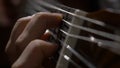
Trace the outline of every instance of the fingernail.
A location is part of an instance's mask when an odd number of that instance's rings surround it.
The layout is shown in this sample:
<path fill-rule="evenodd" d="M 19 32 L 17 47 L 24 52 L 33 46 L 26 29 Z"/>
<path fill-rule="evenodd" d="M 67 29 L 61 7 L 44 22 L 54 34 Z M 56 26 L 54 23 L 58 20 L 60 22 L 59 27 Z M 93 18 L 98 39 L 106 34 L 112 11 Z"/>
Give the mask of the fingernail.
<path fill-rule="evenodd" d="M 59 13 L 51 13 L 56 16 L 58 16 L 61 20 L 63 17 L 63 15 Z"/>

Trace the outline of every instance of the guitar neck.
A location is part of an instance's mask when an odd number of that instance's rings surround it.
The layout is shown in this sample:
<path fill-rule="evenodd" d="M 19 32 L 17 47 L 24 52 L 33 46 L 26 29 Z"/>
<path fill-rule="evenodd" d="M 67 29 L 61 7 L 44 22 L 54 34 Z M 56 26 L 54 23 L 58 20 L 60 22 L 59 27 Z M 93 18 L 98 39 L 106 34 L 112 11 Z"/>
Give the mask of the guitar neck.
<path fill-rule="evenodd" d="M 63 17 L 62 24 L 56 29 L 49 29 L 52 35 L 49 40 L 50 41 L 59 45 L 59 49 L 57 53 L 52 57 L 56 64 L 56 68 L 109 68 L 117 66 L 120 67 L 118 64 L 119 64 L 120 64 L 120 55 L 120 48 L 119 44 L 120 40 L 120 35 L 119 37 L 120 32 L 119 28 L 112 25 L 108 23 L 106 23 L 107 17 L 105 19 L 101 18 L 107 13 L 103 14 L 104 15 L 97 13 L 88 13 L 84 11 L 66 6 L 57 2 L 53 0 L 46 0 L 42 1 L 34 0 L 28 0 L 23 10 L 24 11 L 23 14 L 27 15 L 31 15 L 37 12 L 53 12 L 62 13 L 64 18 Z M 120 17 L 118 15 L 117 20 L 119 21 Z M 103 16 L 99 17 L 101 15 Z M 116 57 L 117 59 L 116 61 Z M 114 61 L 115 63 L 113 63 Z M 117 64 L 115 64 L 116 62 Z"/>

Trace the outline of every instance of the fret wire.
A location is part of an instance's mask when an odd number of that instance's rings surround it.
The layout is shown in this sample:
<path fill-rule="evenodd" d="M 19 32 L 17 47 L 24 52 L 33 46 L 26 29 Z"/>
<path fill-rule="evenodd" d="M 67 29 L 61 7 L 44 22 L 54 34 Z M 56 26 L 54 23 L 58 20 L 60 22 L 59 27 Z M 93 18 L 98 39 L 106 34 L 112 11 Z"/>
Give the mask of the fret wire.
<path fill-rule="evenodd" d="M 120 36 L 112 34 L 105 32 L 93 29 L 86 27 L 78 25 L 76 25 L 67 21 L 63 19 L 64 22 L 73 27 L 86 31 L 99 35 L 105 37 L 116 41 L 120 41 Z"/>
<path fill-rule="evenodd" d="M 72 60 L 69 56 L 65 55 L 63 55 L 64 59 L 70 62 L 78 68 L 84 68 L 82 67 Z"/>
<path fill-rule="evenodd" d="M 111 51 L 116 53 L 120 55 L 120 44 L 119 43 L 106 40 L 105 40 L 94 38 L 94 40 L 91 40 L 91 38 L 83 36 L 79 36 L 72 34 L 70 34 L 64 31 L 65 30 L 59 30 L 61 31 L 68 36 L 78 39 L 84 40 L 90 42 L 96 43 L 100 45 L 97 45 L 100 47 L 109 49 Z"/>

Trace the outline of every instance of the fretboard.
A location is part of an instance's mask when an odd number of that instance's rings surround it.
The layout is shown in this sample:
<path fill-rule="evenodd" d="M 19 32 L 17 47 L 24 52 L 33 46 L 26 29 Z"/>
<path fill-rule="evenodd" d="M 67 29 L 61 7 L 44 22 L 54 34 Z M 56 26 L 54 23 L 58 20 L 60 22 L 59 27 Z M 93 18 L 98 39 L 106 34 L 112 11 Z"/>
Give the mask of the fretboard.
<path fill-rule="evenodd" d="M 59 28 L 53 29 L 48 29 L 52 35 L 49 39 L 50 42 L 57 43 L 59 46 L 59 48 L 55 55 L 52 58 L 53 60 L 56 64 L 56 68 L 119 68 L 120 66 L 120 44 L 120 28 L 114 26 L 107 23 L 106 22 L 106 18 L 105 21 L 103 19 L 93 15 L 87 12 L 83 11 L 79 9 L 72 8 L 61 4 L 54 0 L 27 0 L 27 4 L 25 6 L 23 14 L 27 15 L 31 15 L 38 12 L 43 12 L 62 13 L 63 15 L 62 23 Z"/>

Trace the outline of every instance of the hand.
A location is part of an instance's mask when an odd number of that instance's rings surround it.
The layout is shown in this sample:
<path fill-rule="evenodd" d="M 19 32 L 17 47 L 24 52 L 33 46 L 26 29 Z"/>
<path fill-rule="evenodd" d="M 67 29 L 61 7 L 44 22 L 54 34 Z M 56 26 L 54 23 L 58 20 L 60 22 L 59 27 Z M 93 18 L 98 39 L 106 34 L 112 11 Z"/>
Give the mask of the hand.
<path fill-rule="evenodd" d="M 53 28 L 57 27 L 60 23 L 60 22 L 62 19 L 62 15 L 57 13 L 53 13 L 39 12 L 41 13 L 37 13 L 32 16 L 25 17 L 18 20 L 15 25 L 13 29 L 9 40 L 6 48 L 6 52 L 9 58 L 12 65 L 12 68 L 40 68 L 45 67 L 41 64 L 43 64 L 43 61 L 51 56 L 52 56 L 52 55 L 57 48 L 56 44 L 55 44 L 41 40 L 44 35 L 44 39 L 46 35 L 45 33 L 46 29 Z M 41 36 L 42 38 L 40 38 Z"/>

